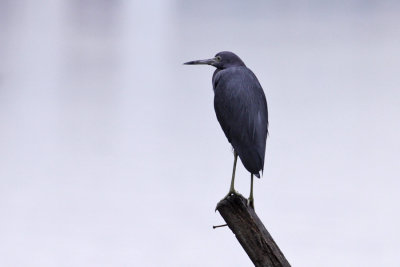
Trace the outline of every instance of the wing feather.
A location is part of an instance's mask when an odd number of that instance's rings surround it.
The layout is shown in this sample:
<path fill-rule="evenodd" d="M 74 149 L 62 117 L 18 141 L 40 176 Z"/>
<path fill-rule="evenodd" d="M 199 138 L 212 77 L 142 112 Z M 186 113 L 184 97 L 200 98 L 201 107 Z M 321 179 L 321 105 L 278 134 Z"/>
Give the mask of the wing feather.
<path fill-rule="evenodd" d="M 214 102 L 214 106 L 217 118 L 228 140 L 239 155 L 244 165 L 250 172 L 255 174 L 264 169 L 265 146 L 268 129 L 268 115 L 266 99 L 262 88 L 255 75 L 247 67 L 236 67 L 214 72 L 213 80 L 213 84 L 215 95 Z"/>

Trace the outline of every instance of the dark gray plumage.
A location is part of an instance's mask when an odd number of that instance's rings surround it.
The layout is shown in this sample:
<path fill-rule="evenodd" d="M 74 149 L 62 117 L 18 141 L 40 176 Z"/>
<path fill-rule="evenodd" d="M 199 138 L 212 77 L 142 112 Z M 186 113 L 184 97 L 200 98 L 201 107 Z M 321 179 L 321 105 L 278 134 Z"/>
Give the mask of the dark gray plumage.
<path fill-rule="evenodd" d="M 239 156 L 246 169 L 253 175 L 260 177 L 259 172 L 264 170 L 264 165 L 266 142 L 268 131 L 268 112 L 266 99 L 262 88 L 257 78 L 251 70 L 247 68 L 241 59 L 232 52 L 225 51 L 218 53 L 213 59 L 191 61 L 186 63 L 187 65 L 202 64 L 207 64 L 216 67 L 212 80 L 215 97 L 214 98 L 214 106 L 217 118 L 228 140 L 232 144 L 235 154 L 235 159 L 230 192 L 228 194 L 235 192 L 233 186 L 237 155 Z M 252 186 L 251 184 L 250 202 L 252 205 Z"/>

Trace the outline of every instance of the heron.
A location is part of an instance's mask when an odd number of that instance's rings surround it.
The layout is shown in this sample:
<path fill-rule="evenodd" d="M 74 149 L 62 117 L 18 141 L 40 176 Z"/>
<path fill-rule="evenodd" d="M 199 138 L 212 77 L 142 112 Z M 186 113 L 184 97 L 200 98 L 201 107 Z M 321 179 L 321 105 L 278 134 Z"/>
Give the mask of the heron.
<path fill-rule="evenodd" d="M 227 51 L 223 51 L 216 54 L 213 58 L 202 60 L 196 60 L 183 63 L 186 65 L 210 65 L 216 68 L 212 77 L 212 82 L 214 93 L 214 107 L 217 118 L 226 137 L 233 148 L 234 159 L 232 177 L 230 187 L 227 196 L 237 193 L 234 186 L 237 158 L 239 157 L 244 166 L 250 173 L 250 194 L 248 200 L 248 205 L 254 209 L 253 182 L 253 175 L 260 179 L 260 170 L 263 174 L 266 145 L 266 141 L 268 133 L 268 113 L 266 97 L 260 83 L 255 75 L 235 53 Z"/>

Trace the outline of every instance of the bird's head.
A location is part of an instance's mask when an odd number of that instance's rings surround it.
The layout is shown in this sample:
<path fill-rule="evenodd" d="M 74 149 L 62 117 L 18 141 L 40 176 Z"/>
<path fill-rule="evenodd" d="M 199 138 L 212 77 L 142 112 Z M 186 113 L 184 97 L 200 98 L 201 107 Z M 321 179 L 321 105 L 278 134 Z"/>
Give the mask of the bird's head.
<path fill-rule="evenodd" d="M 190 61 L 183 64 L 188 65 L 210 65 L 215 67 L 218 69 L 225 69 L 231 67 L 241 66 L 245 66 L 245 65 L 241 59 L 235 54 L 231 52 L 227 51 L 223 51 L 216 54 L 215 57 L 208 59 L 202 60 L 198 60 Z"/>

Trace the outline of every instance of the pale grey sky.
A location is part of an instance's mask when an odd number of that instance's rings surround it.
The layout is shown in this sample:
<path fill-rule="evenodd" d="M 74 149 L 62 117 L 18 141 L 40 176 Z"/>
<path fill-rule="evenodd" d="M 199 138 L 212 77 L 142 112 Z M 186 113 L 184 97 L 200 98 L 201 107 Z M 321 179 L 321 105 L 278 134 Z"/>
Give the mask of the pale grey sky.
<path fill-rule="evenodd" d="M 68 267 L 91 266 L 251 266 L 251 262 L 228 228 L 213 230 L 210 226 L 224 222 L 214 208 L 229 188 L 233 154 L 214 115 L 211 83 L 212 67 L 182 66 L 184 61 L 210 57 L 222 50 L 230 50 L 238 54 L 258 77 L 266 93 L 270 115 L 270 136 L 268 140 L 264 178 L 255 182 L 255 199 L 256 211 L 292 265 L 310 267 L 365 266 L 399 266 L 400 186 L 400 123 L 400 5 L 395 1 L 336 1 L 328 3 L 317 1 L 272 2 L 214 1 L 73 1 L 59 0 L 40 5 L 34 1 L 0 1 L 0 237 L 0 266 Z M 249 190 L 249 175 L 239 163 L 236 188 L 246 196 Z"/>

